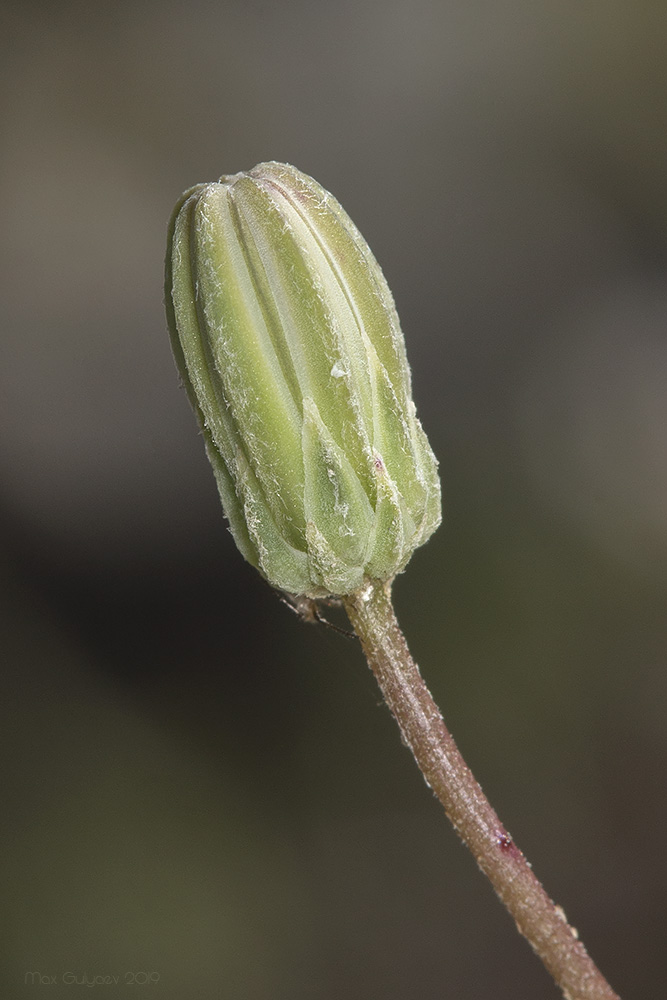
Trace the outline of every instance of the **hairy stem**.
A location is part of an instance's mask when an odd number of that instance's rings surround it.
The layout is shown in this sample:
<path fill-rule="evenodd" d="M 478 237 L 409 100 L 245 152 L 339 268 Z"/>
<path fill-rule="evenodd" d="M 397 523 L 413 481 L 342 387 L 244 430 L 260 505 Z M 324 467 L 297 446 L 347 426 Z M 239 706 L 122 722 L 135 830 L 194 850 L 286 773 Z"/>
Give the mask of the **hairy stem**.
<path fill-rule="evenodd" d="M 490 880 L 497 894 L 568 1000 L 620 1000 L 599 971 L 561 909 L 553 903 L 534 874 L 528 862 L 505 829 L 461 755 L 409 651 L 394 614 L 388 585 L 373 583 L 345 600 L 346 610 L 388 706 L 397 720 L 401 732 L 428 784 L 437 796 L 458 833 Z"/>

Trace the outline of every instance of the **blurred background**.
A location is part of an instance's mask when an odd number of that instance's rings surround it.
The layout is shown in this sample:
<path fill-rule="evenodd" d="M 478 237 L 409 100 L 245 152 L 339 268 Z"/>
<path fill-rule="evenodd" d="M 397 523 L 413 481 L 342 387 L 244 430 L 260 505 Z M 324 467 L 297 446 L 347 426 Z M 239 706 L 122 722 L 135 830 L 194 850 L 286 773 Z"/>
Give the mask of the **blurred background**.
<path fill-rule="evenodd" d="M 513 1000 L 559 996 L 459 843 L 403 747 L 357 647 L 337 633 L 300 623 L 238 555 L 221 515 L 212 474 L 170 355 L 163 312 L 162 271 L 167 218 L 182 189 L 270 158 L 292 162 L 337 195 L 370 243 L 395 294 L 412 364 L 417 408 L 440 462 L 445 496 L 444 524 L 395 585 L 397 610 L 415 655 L 464 753 L 511 832 L 623 998 L 664 998 L 667 879 L 667 436 L 667 7 L 654 1 L 387 0 L 59 3 L 20 1 L 0 7 L 1 376 L 0 417 L 2 840 L 3 993 L 13 997 L 34 996 L 39 972 L 56 998 L 77 992 L 67 977 L 117 976 L 103 994 L 245 1000 Z"/>

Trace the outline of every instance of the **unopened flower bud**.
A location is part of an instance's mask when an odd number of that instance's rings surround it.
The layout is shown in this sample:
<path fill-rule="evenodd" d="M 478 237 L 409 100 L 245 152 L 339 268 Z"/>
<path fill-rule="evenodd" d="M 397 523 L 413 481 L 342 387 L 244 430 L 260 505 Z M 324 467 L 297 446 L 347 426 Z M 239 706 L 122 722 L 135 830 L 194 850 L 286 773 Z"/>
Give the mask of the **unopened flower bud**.
<path fill-rule="evenodd" d="M 166 304 L 175 358 L 201 426 L 227 518 L 240 551 L 278 590 L 313 597 L 350 595 L 370 580 L 388 581 L 403 569 L 415 548 L 425 542 L 440 522 L 440 492 L 437 464 L 415 412 L 402 334 L 390 291 L 368 245 L 336 200 L 312 179 L 288 165 L 271 162 L 185 191 L 172 216 L 166 266 Z"/>

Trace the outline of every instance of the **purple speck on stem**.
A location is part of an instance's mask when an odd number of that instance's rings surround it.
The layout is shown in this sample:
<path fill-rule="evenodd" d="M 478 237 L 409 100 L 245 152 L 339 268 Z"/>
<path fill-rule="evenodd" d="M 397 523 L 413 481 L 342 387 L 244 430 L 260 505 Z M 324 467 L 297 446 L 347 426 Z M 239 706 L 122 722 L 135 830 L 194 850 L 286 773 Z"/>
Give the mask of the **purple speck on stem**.
<path fill-rule="evenodd" d="M 498 833 L 496 837 L 496 841 L 502 852 L 506 852 L 510 850 L 514 845 L 511 836 L 507 832 L 503 831 Z"/>

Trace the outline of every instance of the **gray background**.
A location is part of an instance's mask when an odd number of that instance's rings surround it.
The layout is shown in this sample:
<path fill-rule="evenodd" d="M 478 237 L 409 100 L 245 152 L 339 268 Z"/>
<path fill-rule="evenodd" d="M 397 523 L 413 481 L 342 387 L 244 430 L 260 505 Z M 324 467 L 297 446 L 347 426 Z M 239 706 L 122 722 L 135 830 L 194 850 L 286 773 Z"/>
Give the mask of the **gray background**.
<path fill-rule="evenodd" d="M 54 976 L 48 997 L 81 995 L 63 974 L 121 977 L 102 996 L 262 1000 L 497 1000 L 559 996 L 449 828 L 402 746 L 356 647 L 330 631 L 300 624 L 237 554 L 220 513 L 212 475 L 170 356 L 161 303 L 166 218 L 182 188 L 271 159 L 291 161 L 334 192 L 367 237 L 394 291 L 406 336 L 419 412 L 441 464 L 446 510 L 443 526 L 395 585 L 398 612 L 415 654 L 465 754 L 513 835 L 625 1000 L 664 997 L 667 873 L 665 854 L 667 750 L 667 280 L 667 12 L 663 3 L 482 0 L 386 2 L 22 3 L 0 7 L 1 185 L 0 477 L 3 783 L 2 793 L 3 973 L 5 996 L 41 996 L 25 972 Z"/>

